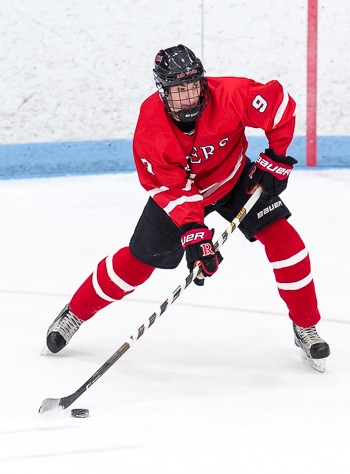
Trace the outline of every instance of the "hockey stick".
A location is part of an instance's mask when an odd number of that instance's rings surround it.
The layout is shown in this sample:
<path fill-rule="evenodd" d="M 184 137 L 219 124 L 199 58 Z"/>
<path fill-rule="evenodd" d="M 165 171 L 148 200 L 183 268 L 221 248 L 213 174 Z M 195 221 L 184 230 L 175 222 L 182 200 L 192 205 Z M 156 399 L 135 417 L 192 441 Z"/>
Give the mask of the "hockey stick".
<path fill-rule="evenodd" d="M 100 378 L 156 321 L 167 309 L 185 290 L 197 276 L 200 271 L 200 265 L 197 265 L 186 278 L 160 306 L 149 318 L 146 324 L 142 325 L 135 334 L 131 335 L 129 339 L 76 391 L 70 395 L 62 398 L 48 398 L 43 401 L 38 413 L 47 412 L 59 408 L 66 409 Z M 261 187 L 257 187 L 254 192 L 245 205 L 236 216 L 214 245 L 216 251 L 225 243 L 228 238 L 239 225 L 258 200 L 263 191 Z"/>

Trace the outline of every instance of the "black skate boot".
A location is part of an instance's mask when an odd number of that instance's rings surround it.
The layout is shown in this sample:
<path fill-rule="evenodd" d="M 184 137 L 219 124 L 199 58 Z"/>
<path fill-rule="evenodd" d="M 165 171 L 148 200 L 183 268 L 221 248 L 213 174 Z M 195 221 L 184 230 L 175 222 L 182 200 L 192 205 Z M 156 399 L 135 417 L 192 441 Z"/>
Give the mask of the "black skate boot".
<path fill-rule="evenodd" d="M 314 369 L 324 373 L 325 369 L 325 365 L 326 359 L 330 354 L 330 350 L 329 346 L 318 334 L 316 330 L 315 325 L 307 328 L 303 328 L 293 323 L 294 335 L 295 344 L 303 350 L 304 357 L 304 361 L 308 362 Z"/>
<path fill-rule="evenodd" d="M 47 347 L 51 353 L 57 353 L 63 349 L 68 343 L 72 337 L 79 328 L 83 321 L 78 318 L 73 314 L 68 305 L 66 305 L 51 325 L 48 330 L 47 335 Z"/>

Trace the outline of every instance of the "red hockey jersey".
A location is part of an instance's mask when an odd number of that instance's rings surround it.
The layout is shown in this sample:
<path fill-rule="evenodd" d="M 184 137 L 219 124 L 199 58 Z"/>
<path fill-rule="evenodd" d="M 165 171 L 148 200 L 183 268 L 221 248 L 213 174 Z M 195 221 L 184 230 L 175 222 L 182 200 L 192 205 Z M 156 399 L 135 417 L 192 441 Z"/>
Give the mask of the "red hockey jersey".
<path fill-rule="evenodd" d="M 269 143 L 268 147 L 273 148 L 277 154 L 285 156 L 287 149 L 293 137 L 295 122 L 295 102 L 278 81 L 270 81 L 265 85 L 246 78 L 225 77 L 209 78 L 209 102 L 202 115 L 197 121 L 194 135 L 188 135 L 179 130 L 170 118 L 157 92 L 151 95 L 142 105 L 133 140 L 133 150 L 136 167 L 141 184 L 149 194 L 165 211 L 177 226 L 190 222 L 204 223 L 204 207 L 220 199 L 233 188 L 243 170 L 247 145 L 245 127 L 259 128 L 264 130 Z"/>

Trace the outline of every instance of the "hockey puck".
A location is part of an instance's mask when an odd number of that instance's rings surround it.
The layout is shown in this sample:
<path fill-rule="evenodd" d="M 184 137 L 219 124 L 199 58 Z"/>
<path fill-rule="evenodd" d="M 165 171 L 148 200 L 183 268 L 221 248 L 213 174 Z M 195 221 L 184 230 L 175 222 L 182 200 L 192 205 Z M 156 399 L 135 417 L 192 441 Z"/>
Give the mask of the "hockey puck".
<path fill-rule="evenodd" d="M 89 410 L 87 409 L 72 409 L 71 412 L 71 416 L 78 418 L 85 418 L 89 416 Z"/>

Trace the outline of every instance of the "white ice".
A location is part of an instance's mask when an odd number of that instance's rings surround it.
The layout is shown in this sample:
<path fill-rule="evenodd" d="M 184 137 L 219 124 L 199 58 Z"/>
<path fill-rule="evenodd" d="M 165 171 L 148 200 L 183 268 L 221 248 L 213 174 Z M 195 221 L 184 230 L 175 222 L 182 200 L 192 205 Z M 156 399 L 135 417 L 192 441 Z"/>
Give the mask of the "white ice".
<path fill-rule="evenodd" d="M 39 416 L 38 410 L 43 398 L 67 396 L 80 387 L 148 318 L 187 275 L 185 262 L 173 271 L 159 271 L 130 297 L 111 305 L 81 327 L 67 348 L 55 356 L 40 357 L 48 326 L 76 289 L 104 256 L 127 244 L 147 197 L 139 185 L 135 174 L 4 181 L 0 185 L 1 257 L 0 283 L 1 313 L 0 471 L 7 474 L 29 472 L 55 474 L 85 473 L 202 474 L 312 474 L 349 474 L 350 395 L 349 252 L 349 206 L 350 170 L 296 170 L 283 197 L 293 212 L 291 221 L 301 233 L 310 252 L 322 319 L 318 327 L 321 335 L 330 343 L 332 352 L 325 374 L 321 374 L 303 365 L 293 341 L 291 323 L 276 290 L 272 271 L 259 243 L 249 244 L 239 231 L 234 232 L 222 249 L 224 260 L 218 273 L 201 288 L 191 285 L 144 336 L 70 408 L 89 408 L 90 418 L 73 419 L 69 410 Z M 226 222 L 213 214 L 206 222 L 215 227 L 218 236 L 226 227 Z"/>

